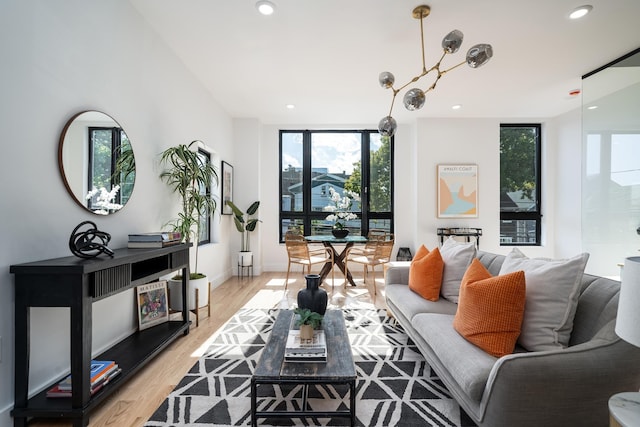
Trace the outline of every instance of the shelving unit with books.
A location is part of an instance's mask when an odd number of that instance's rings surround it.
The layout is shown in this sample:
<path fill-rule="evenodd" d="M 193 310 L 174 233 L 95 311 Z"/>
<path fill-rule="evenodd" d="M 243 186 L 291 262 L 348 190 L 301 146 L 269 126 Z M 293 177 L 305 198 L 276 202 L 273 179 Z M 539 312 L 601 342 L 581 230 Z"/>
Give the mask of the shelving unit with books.
<path fill-rule="evenodd" d="M 14 418 L 14 427 L 26 427 L 28 419 L 35 417 L 70 419 L 74 427 L 87 427 L 90 412 L 179 336 L 189 334 L 189 312 L 187 308 L 187 278 L 189 274 L 189 247 L 186 243 L 168 247 L 153 249 L 115 249 L 113 258 L 80 259 L 76 257 L 67 257 L 10 266 L 10 270 L 15 276 L 15 403 L 11 414 Z M 184 279 L 182 285 L 183 304 L 181 317 L 134 333 L 100 354 L 91 358 L 92 328 L 92 303 L 157 279 L 180 269 Z M 61 398 L 47 398 L 47 392 L 65 378 L 59 379 L 32 397 L 28 397 L 29 371 L 28 361 L 30 336 L 29 318 L 30 307 L 68 307 L 70 314 L 71 397 Z M 91 391 L 91 360 L 116 361 L 121 372 L 109 380 L 109 384 Z"/>

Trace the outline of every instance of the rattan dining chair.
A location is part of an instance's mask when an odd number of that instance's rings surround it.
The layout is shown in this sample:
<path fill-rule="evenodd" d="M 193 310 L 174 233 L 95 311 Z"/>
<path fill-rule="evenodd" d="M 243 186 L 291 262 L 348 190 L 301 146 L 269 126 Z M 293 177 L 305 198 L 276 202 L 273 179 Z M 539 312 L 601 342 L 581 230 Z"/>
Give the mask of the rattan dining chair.
<path fill-rule="evenodd" d="M 334 264 L 333 252 L 328 248 L 323 247 L 316 249 L 310 249 L 308 243 L 303 236 L 295 233 L 285 233 L 285 241 L 288 257 L 288 263 L 285 286 L 286 291 L 291 268 L 291 264 L 299 264 L 303 266 L 303 271 L 306 266 L 307 274 L 310 274 L 312 265 L 317 264 L 323 264 L 330 262 L 332 266 L 331 270 L 332 282 L 332 289 L 334 282 L 334 277 L 333 262 Z"/>
<path fill-rule="evenodd" d="M 390 261 L 394 243 L 394 235 L 390 233 L 384 233 L 384 235 L 378 235 L 374 237 L 370 237 L 364 248 L 353 247 L 349 249 L 345 257 L 344 263 L 346 271 L 348 268 L 348 263 L 353 262 L 363 264 L 364 281 L 366 284 L 366 279 L 368 275 L 369 266 L 371 266 L 373 277 L 374 295 L 377 294 L 375 271 L 376 265 L 382 265 Z"/>

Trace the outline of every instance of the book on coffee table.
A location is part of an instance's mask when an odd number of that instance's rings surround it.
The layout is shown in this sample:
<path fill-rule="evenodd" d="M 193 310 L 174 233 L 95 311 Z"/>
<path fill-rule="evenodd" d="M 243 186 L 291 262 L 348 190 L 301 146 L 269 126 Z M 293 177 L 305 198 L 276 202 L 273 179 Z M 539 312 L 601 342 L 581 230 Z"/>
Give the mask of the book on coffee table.
<path fill-rule="evenodd" d="M 325 334 L 323 330 L 315 330 L 314 333 L 313 338 L 309 340 L 300 340 L 300 330 L 289 330 L 289 332 L 285 349 L 285 361 L 292 362 L 326 362 L 327 358 L 327 350 Z"/>

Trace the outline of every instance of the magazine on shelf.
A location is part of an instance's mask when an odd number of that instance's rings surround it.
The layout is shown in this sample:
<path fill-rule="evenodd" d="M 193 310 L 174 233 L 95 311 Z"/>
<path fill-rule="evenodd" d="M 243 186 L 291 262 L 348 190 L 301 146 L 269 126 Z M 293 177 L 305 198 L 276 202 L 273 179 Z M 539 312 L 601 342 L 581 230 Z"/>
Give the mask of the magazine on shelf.
<path fill-rule="evenodd" d="M 326 362 L 327 358 L 327 350 L 325 334 L 323 330 L 315 330 L 314 333 L 313 338 L 309 340 L 300 340 L 300 331 L 298 330 L 291 329 L 288 334 L 285 352 L 285 360 L 291 362 Z"/>
<path fill-rule="evenodd" d="M 129 242 L 162 242 L 180 240 L 183 238 L 180 232 L 150 232 L 146 233 L 128 234 Z"/>

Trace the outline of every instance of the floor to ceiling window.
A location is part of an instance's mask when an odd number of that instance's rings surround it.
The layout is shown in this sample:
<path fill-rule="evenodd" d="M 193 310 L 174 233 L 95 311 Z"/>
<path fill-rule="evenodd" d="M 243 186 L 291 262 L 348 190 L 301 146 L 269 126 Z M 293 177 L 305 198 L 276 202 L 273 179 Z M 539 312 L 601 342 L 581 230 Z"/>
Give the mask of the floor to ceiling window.
<path fill-rule="evenodd" d="M 377 131 L 368 130 L 348 131 L 297 131 L 280 131 L 280 241 L 288 230 L 296 229 L 306 235 L 329 234 L 334 223 L 326 219 L 329 213 L 324 209 L 331 204 L 331 189 L 341 195 L 356 194 L 351 210 L 358 218 L 348 220 L 345 225 L 352 233 L 365 235 L 372 229 L 380 229 L 393 232 L 393 139 L 382 138 Z"/>

